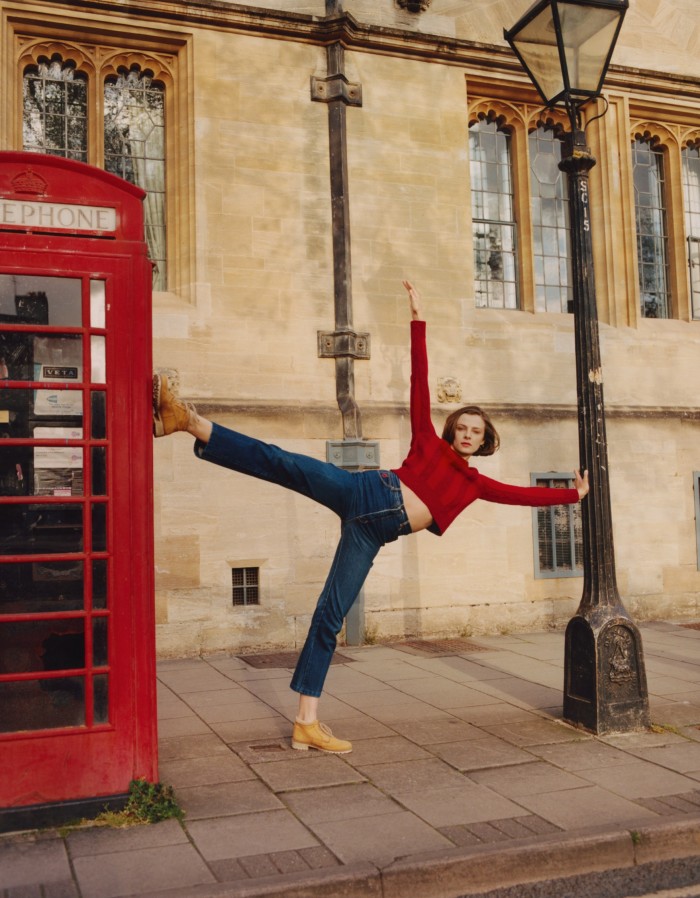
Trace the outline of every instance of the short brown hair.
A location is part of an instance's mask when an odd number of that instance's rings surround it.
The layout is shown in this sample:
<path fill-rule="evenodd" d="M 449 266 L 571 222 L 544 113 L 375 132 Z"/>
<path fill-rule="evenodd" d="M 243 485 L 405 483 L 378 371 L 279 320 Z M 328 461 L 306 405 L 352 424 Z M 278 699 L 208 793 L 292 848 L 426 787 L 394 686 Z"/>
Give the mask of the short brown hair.
<path fill-rule="evenodd" d="M 488 456 L 494 454 L 500 446 L 500 438 L 488 414 L 477 406 L 467 406 L 459 409 L 450 414 L 445 422 L 442 435 L 442 439 L 446 440 L 450 445 L 454 442 L 457 423 L 460 417 L 465 414 L 480 416 L 484 422 L 485 428 L 484 442 L 474 454 L 476 456 Z"/>

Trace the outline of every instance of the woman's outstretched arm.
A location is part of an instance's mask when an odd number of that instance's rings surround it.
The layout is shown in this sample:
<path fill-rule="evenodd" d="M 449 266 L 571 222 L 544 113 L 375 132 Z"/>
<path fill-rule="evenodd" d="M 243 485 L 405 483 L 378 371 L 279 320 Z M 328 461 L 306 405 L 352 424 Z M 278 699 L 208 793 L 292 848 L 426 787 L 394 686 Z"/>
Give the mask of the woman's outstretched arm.
<path fill-rule="evenodd" d="M 422 320 L 422 316 L 420 306 L 421 302 L 421 298 L 419 293 L 412 283 L 407 280 L 403 280 L 403 285 L 408 293 L 411 311 L 412 320 Z"/>
<path fill-rule="evenodd" d="M 408 293 L 412 318 L 411 327 L 411 375 L 410 398 L 410 412 L 412 431 L 412 443 L 420 434 L 433 436 L 435 432 L 430 415 L 430 396 L 428 380 L 428 365 L 426 345 L 426 325 L 421 316 L 421 298 L 418 291 L 411 282 L 404 280 L 403 285 Z"/>

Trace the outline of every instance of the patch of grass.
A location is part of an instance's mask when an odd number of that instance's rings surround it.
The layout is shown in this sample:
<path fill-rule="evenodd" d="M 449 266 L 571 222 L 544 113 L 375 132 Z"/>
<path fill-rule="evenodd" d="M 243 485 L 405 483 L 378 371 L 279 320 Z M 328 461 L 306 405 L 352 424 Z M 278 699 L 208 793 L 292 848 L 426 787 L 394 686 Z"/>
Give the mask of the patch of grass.
<path fill-rule="evenodd" d="M 125 806 L 121 811 L 106 810 L 91 822 L 94 825 L 122 828 L 138 825 L 156 823 L 166 819 L 175 818 L 179 820 L 183 819 L 184 813 L 176 801 L 172 787 L 158 783 L 151 783 L 144 779 L 131 780 L 129 791 L 129 797 Z"/>
<path fill-rule="evenodd" d="M 632 842 L 635 845 L 639 845 L 642 841 L 642 836 L 638 831 L 634 830 L 630 832 Z"/>

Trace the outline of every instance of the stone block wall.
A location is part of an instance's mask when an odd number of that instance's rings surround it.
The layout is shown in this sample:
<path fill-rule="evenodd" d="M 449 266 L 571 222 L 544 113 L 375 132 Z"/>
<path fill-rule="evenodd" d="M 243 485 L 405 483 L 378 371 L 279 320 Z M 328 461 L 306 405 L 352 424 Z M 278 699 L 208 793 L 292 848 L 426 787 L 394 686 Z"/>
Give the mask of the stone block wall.
<path fill-rule="evenodd" d="M 310 40 L 281 39 L 262 32 L 192 27 L 196 276 L 189 300 L 172 294 L 155 295 L 154 359 L 180 371 L 181 390 L 215 420 L 293 450 L 325 458 L 326 441 L 343 437 L 335 396 L 334 362 L 317 356 L 317 332 L 333 329 L 333 262 L 331 245 L 327 106 L 310 100 L 310 77 L 326 75 L 326 49 Z M 458 403 L 438 401 L 440 383 L 457 381 L 463 400 L 492 408 L 504 444 L 501 453 L 476 464 L 488 476 L 526 486 L 533 471 L 570 471 L 578 464 L 572 317 L 474 308 L 467 114 L 472 68 L 418 55 L 346 50 L 347 80 L 362 84 L 363 107 L 346 109 L 354 325 L 372 335 L 371 359 L 355 362 L 355 386 L 366 438 L 380 440 L 382 467 L 398 466 L 408 447 L 408 313 L 401 278 L 413 278 L 424 293 L 436 427 Z M 700 469 L 697 392 L 700 334 L 697 322 L 643 320 L 628 326 L 629 269 L 616 257 L 627 173 L 620 165 L 627 98 L 618 92 L 610 122 L 597 141 L 602 163 L 591 190 L 605 191 L 594 217 L 598 280 L 607 289 L 600 297 L 614 529 L 620 590 L 630 611 L 642 619 L 700 614 L 692 472 Z M 307 500 L 195 460 L 189 438 L 180 435 L 155 442 L 158 647 L 162 656 L 300 646 L 334 551 L 339 525 L 332 514 Z M 563 625 L 579 603 L 580 578 L 535 579 L 531 510 L 476 503 L 440 539 L 425 533 L 403 539 L 382 551 L 364 588 L 368 630 L 374 638 L 498 632 Z M 369 27 L 410 29 L 497 44 L 505 15 L 519 15 L 506 4 L 482 2 L 470 17 L 437 0 L 419 17 L 390 3 L 348 3 L 343 8 Z M 647 46 L 656 15 L 637 4 L 616 59 L 629 66 Z M 231 603 L 231 567 L 260 568 L 261 605 L 242 608 Z M 672 35 L 665 26 L 644 66 L 686 73 L 692 55 L 686 47 L 670 62 Z M 271 9 L 322 17 L 324 4 L 261 4 Z M 693 10 L 674 4 L 676 23 Z"/>

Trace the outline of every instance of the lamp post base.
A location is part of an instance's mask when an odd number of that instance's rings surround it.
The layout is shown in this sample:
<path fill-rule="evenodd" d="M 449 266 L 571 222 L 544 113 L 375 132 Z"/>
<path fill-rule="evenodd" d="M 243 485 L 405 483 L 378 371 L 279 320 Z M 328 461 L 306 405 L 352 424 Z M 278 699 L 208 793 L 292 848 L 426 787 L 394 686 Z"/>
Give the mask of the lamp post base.
<path fill-rule="evenodd" d="M 648 694 L 641 639 L 638 629 L 623 607 L 619 606 L 606 608 L 580 608 L 568 624 L 565 639 L 565 673 L 563 718 L 568 722 L 600 735 L 642 730 L 650 726 Z"/>

